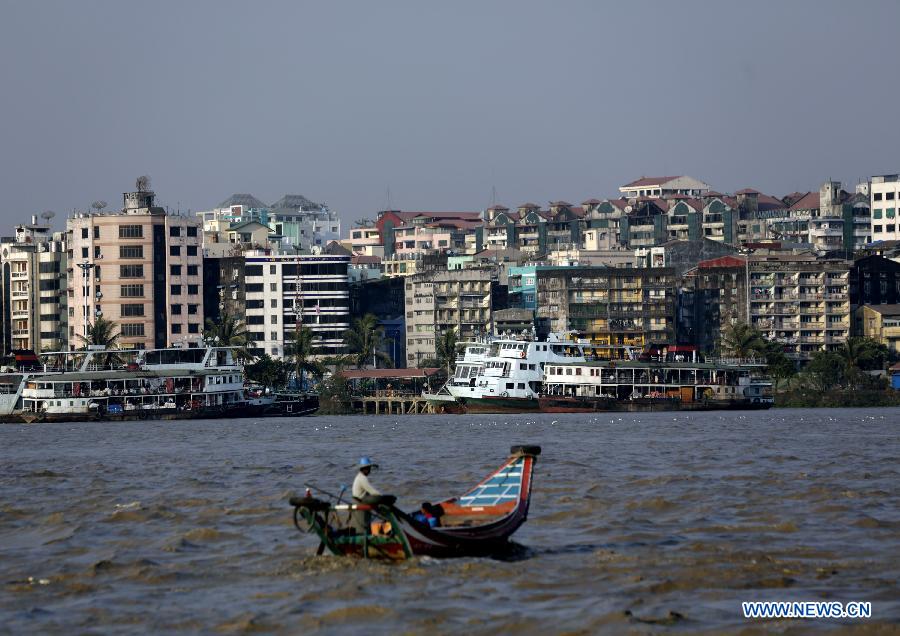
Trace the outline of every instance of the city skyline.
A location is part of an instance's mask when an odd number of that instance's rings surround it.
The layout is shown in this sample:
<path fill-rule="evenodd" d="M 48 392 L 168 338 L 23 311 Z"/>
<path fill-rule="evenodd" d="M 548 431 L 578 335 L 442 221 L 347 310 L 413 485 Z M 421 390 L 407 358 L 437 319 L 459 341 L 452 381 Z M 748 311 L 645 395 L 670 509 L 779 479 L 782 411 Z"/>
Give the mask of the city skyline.
<path fill-rule="evenodd" d="M 209 209 L 234 192 L 250 192 L 267 202 L 292 192 L 326 203 L 347 223 L 381 209 L 480 210 L 491 204 L 614 196 L 619 186 L 643 175 L 689 174 L 724 192 L 750 186 L 775 196 L 816 188 L 828 178 L 850 186 L 871 175 L 897 172 L 895 151 L 900 134 L 890 123 L 898 89 L 891 78 L 893 30 L 900 12 L 896 3 L 870 3 L 863 10 L 836 2 L 756 6 L 691 4 L 601 8 L 575 3 L 562 12 L 537 5 L 471 5 L 465 10 L 414 5 L 323 7 L 270 3 L 261 9 L 198 3 L 147 7 L 109 3 L 9 5 L 0 29 L 0 51 L 14 63 L 0 72 L 9 96 L 0 125 L 3 144 L 0 186 L 6 196 L 0 220 L 9 225 L 48 208 L 62 217 L 99 199 L 114 203 L 138 174 L 151 174 L 161 204 L 181 211 Z"/>

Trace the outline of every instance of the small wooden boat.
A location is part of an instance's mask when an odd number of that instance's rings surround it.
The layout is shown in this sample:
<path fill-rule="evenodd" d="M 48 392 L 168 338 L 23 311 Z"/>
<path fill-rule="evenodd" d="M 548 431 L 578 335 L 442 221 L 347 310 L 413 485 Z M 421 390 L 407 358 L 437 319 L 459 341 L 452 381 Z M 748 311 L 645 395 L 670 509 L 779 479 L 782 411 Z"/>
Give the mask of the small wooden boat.
<path fill-rule="evenodd" d="M 441 557 L 470 556 L 500 554 L 509 549 L 509 537 L 526 521 L 529 508 L 534 464 L 541 451 L 540 446 L 512 446 L 507 462 L 465 494 L 435 504 L 439 525 L 432 527 L 395 507 L 395 497 L 389 495 L 368 498 L 362 503 L 342 503 L 339 497 L 332 501 L 318 499 L 307 492 L 307 497 L 292 497 L 290 502 L 294 509 L 294 523 L 300 532 L 315 532 L 320 538 L 319 555 L 327 548 L 334 555 L 349 555 L 368 558 L 403 559 L 418 555 Z M 368 513 L 372 520 L 367 533 L 355 532 L 350 526 L 350 516 L 361 511 Z"/>

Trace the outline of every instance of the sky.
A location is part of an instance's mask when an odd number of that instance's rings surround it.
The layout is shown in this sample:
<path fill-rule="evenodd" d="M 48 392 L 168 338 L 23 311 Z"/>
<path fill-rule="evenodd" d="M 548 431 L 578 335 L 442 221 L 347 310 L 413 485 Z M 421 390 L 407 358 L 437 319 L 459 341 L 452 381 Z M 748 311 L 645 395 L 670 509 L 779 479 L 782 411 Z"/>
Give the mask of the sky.
<path fill-rule="evenodd" d="M 56 211 L 58 220 L 101 199 L 116 209 L 138 175 L 150 174 L 158 203 L 181 211 L 210 209 L 233 193 L 251 193 L 270 204 L 288 192 L 326 203 L 346 221 L 373 217 L 378 209 L 478 211 L 490 205 L 616 197 L 620 185 L 642 176 L 691 174 L 723 193 L 750 186 L 777 196 L 816 188 L 829 178 L 850 186 L 874 174 L 900 173 L 900 1 L 757 1 L 501 2 L 302 2 L 297 0 L 240 2 L 20 1 L 0 0 L 0 234 L 37 212 Z"/>

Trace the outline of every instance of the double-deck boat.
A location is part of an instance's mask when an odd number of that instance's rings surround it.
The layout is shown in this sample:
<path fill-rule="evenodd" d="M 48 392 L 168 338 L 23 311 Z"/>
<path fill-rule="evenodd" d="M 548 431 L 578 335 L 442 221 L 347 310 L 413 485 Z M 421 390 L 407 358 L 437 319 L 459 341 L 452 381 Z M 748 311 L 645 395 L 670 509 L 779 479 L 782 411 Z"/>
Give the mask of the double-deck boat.
<path fill-rule="evenodd" d="M 548 365 L 544 370 L 544 394 L 539 398 L 540 410 L 546 412 L 637 411 L 678 410 L 765 409 L 773 406 L 772 382 L 764 375 L 765 363 L 753 360 L 723 359 L 700 362 L 679 356 L 678 360 L 664 359 L 589 361 Z"/>
<path fill-rule="evenodd" d="M 188 348 L 142 350 L 108 350 L 91 346 L 87 350 L 41 354 L 21 373 L 0 375 L 0 421 L 9 422 L 151 419 L 171 419 L 256 416 L 279 410 L 276 399 L 268 397 L 248 399 L 245 393 L 243 367 L 235 358 L 231 349 L 226 347 Z"/>
<path fill-rule="evenodd" d="M 558 334 L 550 334 L 545 342 L 522 338 L 499 338 L 492 341 L 490 352 L 484 359 L 482 368 L 478 375 L 469 377 L 467 384 L 455 383 L 446 387 L 468 413 L 519 412 L 537 410 L 539 406 L 538 400 L 543 382 L 543 372 L 545 365 L 552 363 L 576 362 L 585 360 L 582 348 L 586 342 L 568 339 Z"/>

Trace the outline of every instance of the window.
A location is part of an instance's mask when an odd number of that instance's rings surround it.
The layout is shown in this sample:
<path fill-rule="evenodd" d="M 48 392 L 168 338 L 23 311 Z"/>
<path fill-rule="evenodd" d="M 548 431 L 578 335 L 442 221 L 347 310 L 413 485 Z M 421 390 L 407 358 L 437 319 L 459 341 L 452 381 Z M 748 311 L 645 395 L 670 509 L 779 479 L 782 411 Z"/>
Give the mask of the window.
<path fill-rule="evenodd" d="M 885 231 L 888 232 L 894 232 L 895 230 L 895 224 L 888 224 L 886 227 Z"/>
<path fill-rule="evenodd" d="M 200 307 L 196 304 L 188 304 L 188 314 L 191 315 L 196 315 L 198 312 L 198 307 Z"/>
<path fill-rule="evenodd" d="M 186 231 L 188 237 L 196 237 L 198 234 L 198 230 L 196 226 L 187 226 Z"/>
<path fill-rule="evenodd" d="M 249 277 L 254 276 L 262 276 L 263 272 L 262 271 L 262 265 L 247 265 L 245 268 L 245 276 Z"/>
<path fill-rule="evenodd" d="M 187 256 L 197 256 L 198 252 L 198 250 L 197 246 L 193 245 L 189 245 L 188 247 L 187 245 Z"/>
<path fill-rule="evenodd" d="M 872 215 L 874 219 L 881 219 L 882 217 L 882 210 L 880 209 L 874 209 Z"/>
<path fill-rule="evenodd" d="M 264 303 L 262 299 L 258 300 L 246 300 L 246 309 L 261 309 L 264 307 Z"/>
<path fill-rule="evenodd" d="M 247 317 L 247 325 L 257 325 L 264 324 L 264 316 L 258 315 L 251 315 Z"/>
<path fill-rule="evenodd" d="M 170 226 L 169 231 L 169 236 L 172 237 L 177 237 L 181 236 L 181 228 L 177 226 Z"/>
<path fill-rule="evenodd" d="M 144 285 L 140 284 L 129 284 L 127 285 L 122 285 L 120 289 L 120 296 L 124 298 L 144 297 Z"/>
<path fill-rule="evenodd" d="M 182 286 L 180 285 L 171 285 L 170 288 L 170 294 L 174 296 L 181 295 L 182 291 Z"/>
<path fill-rule="evenodd" d="M 172 256 L 180 256 L 180 246 L 170 246 L 169 251 L 169 255 Z"/>
<path fill-rule="evenodd" d="M 142 238 L 143 234 L 141 225 L 120 225 L 119 228 L 119 238 Z"/>
<path fill-rule="evenodd" d="M 277 271 L 276 265 L 270 265 L 270 274 L 276 274 L 276 270 Z"/>
<path fill-rule="evenodd" d="M 178 334 L 182 333 L 182 325 L 179 323 L 173 323 L 171 326 L 171 330 L 173 334 Z"/>
<path fill-rule="evenodd" d="M 120 265 L 120 278 L 143 278 L 143 265 Z"/>
<path fill-rule="evenodd" d="M 170 275 L 175 276 L 180 276 L 181 274 L 182 266 L 180 265 L 171 265 L 170 268 Z"/>
<path fill-rule="evenodd" d="M 187 293 L 190 295 L 197 295 L 199 292 L 199 285 L 195 284 L 191 284 L 187 285 Z"/>
<path fill-rule="evenodd" d="M 873 231 L 874 233 L 878 233 L 882 232 L 882 225 L 874 225 L 873 227 Z"/>
<path fill-rule="evenodd" d="M 121 335 L 126 337 L 133 336 L 145 336 L 144 323 L 123 323 L 120 328 L 121 332 Z"/>
<path fill-rule="evenodd" d="M 81 250 L 81 257 L 87 259 L 88 257 L 89 251 L 87 247 L 82 247 Z"/>
<path fill-rule="evenodd" d="M 83 227 L 81 233 L 81 239 L 85 239 L 89 238 L 89 230 L 87 227 Z"/>
<path fill-rule="evenodd" d="M 192 334 L 200 333 L 199 332 L 199 323 L 189 323 L 188 328 L 188 332 Z"/>
<path fill-rule="evenodd" d="M 182 305 L 180 304 L 172 304 L 171 307 L 171 314 L 174 315 L 181 315 L 182 313 Z"/>
<path fill-rule="evenodd" d="M 895 192 L 887 192 L 885 198 L 886 200 L 890 201 L 895 200 Z"/>
<path fill-rule="evenodd" d="M 275 282 L 271 283 L 270 284 L 270 291 L 276 292 L 277 290 L 277 283 L 273 283 Z"/>
<path fill-rule="evenodd" d="M 881 201 L 882 199 L 882 193 L 880 193 L 876 192 L 875 194 L 874 192 L 873 200 L 876 201 Z"/>
<path fill-rule="evenodd" d="M 101 249 L 99 246 L 95 246 L 94 249 L 94 258 L 97 259 L 101 258 Z"/>
<path fill-rule="evenodd" d="M 187 275 L 190 276 L 195 276 L 199 275 L 199 270 L 198 265 L 188 265 L 187 268 Z"/>
<path fill-rule="evenodd" d="M 121 259 L 143 258 L 143 245 L 120 245 L 119 251 Z"/>
<path fill-rule="evenodd" d="M 277 308 L 278 306 L 278 300 L 276 299 L 271 299 L 270 304 L 271 308 Z"/>
<path fill-rule="evenodd" d="M 93 231 L 93 235 L 94 239 L 99 239 L 100 237 L 100 230 L 99 226 L 94 226 Z"/>
<path fill-rule="evenodd" d="M 269 317 L 271 318 L 270 321 L 271 324 L 278 324 L 278 316 L 277 314 L 273 314 Z"/>
<path fill-rule="evenodd" d="M 247 293 L 258 293 L 263 292 L 263 283 L 257 283 L 259 284 L 253 283 L 255 284 L 246 284 L 245 289 Z"/>

